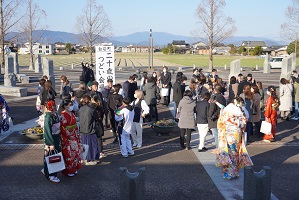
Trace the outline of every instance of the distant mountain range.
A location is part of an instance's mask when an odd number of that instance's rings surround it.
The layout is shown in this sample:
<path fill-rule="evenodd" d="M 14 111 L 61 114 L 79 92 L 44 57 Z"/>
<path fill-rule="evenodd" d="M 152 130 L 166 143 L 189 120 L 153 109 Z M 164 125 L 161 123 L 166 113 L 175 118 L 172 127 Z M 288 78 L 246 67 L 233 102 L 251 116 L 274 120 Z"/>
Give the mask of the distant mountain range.
<path fill-rule="evenodd" d="M 124 36 L 115 36 L 111 38 L 108 42 L 112 42 L 116 46 L 126 46 L 131 44 L 133 45 L 144 46 L 148 45 L 149 32 L 137 32 Z M 41 43 L 45 43 L 66 42 L 79 44 L 81 43 L 77 34 L 70 33 L 66 32 L 45 30 L 43 33 L 43 35 L 39 42 Z M 202 39 L 194 37 L 185 36 L 177 35 L 172 34 L 163 32 L 154 32 L 153 34 L 154 46 L 159 46 L 163 47 L 174 40 L 185 40 L 187 43 L 192 44 L 197 42 L 202 41 Z M 288 43 L 284 41 L 278 41 L 263 37 L 258 37 L 246 36 L 248 37 L 240 36 L 233 36 L 223 41 L 224 44 L 233 44 L 236 46 L 240 46 L 243 41 L 265 41 L 266 45 L 269 46 L 283 45 L 287 45 Z M 19 33 L 12 32 L 7 35 L 5 39 L 8 40 L 14 37 Z M 18 42 L 26 42 L 24 38 L 21 34 L 18 38 Z M 39 35 L 42 31 L 38 30 L 33 33 Z"/>

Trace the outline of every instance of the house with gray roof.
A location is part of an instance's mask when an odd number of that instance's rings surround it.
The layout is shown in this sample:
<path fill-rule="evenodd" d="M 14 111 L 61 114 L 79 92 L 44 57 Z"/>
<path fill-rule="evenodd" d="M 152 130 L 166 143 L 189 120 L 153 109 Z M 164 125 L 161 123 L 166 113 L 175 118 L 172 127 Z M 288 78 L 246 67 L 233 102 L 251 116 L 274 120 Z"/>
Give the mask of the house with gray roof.
<path fill-rule="evenodd" d="M 246 48 L 253 49 L 258 46 L 260 46 L 263 48 L 261 49 L 266 49 L 267 47 L 266 43 L 263 41 L 243 41 L 240 46 L 242 46 Z"/>

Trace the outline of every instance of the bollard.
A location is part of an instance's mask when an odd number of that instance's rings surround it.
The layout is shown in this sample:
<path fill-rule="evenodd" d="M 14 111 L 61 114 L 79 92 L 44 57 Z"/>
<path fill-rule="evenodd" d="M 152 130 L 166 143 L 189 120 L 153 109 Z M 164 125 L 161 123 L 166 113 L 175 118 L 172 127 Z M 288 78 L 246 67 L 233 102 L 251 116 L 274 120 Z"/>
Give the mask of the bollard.
<path fill-rule="evenodd" d="M 227 70 L 227 65 L 225 63 L 224 70 Z"/>
<path fill-rule="evenodd" d="M 74 69 L 74 64 L 72 64 L 71 67 L 71 69 Z"/>
<path fill-rule="evenodd" d="M 61 71 L 65 70 L 63 69 L 65 68 L 61 66 L 59 69 Z"/>
<path fill-rule="evenodd" d="M 240 68 L 240 71 L 243 71 L 243 68 Z"/>
<path fill-rule="evenodd" d="M 271 196 L 271 168 L 268 166 L 264 166 L 263 169 L 259 172 L 254 172 L 252 167 L 248 166 L 244 168 L 244 178 L 243 199 L 246 200 L 270 200 Z"/>
<path fill-rule="evenodd" d="M 193 66 L 193 69 L 197 68 L 196 67 L 195 63 Z"/>
<path fill-rule="evenodd" d="M 257 64 L 255 70 L 258 71 L 259 67 L 258 69 L 258 65 Z"/>
<path fill-rule="evenodd" d="M 120 172 L 121 170 L 120 177 L 120 199 L 125 200 L 144 200 L 145 198 L 145 167 L 139 169 L 139 171 L 134 173 L 130 173 L 127 169 L 126 167 L 120 167 Z"/>

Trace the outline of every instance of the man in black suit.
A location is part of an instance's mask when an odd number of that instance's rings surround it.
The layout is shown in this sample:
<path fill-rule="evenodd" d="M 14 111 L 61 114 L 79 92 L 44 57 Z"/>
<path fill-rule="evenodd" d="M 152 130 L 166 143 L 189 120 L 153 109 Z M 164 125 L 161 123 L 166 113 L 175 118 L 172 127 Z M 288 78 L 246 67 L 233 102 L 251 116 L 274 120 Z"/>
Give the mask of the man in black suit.
<path fill-rule="evenodd" d="M 209 76 L 209 82 L 213 82 L 211 83 L 217 82 L 218 77 L 219 78 L 217 74 L 217 70 L 215 69 L 214 68 Z"/>
<path fill-rule="evenodd" d="M 172 84 L 171 81 L 171 74 L 172 73 L 168 72 L 168 67 L 165 66 L 162 68 L 163 72 L 161 74 L 161 78 L 162 88 L 168 88 L 168 96 L 164 96 L 163 99 L 164 97 L 164 103 L 167 107 L 169 105 L 170 101 L 170 96 Z"/>
<path fill-rule="evenodd" d="M 137 87 L 137 83 L 135 83 L 135 78 L 134 76 L 130 76 L 128 80 L 124 82 L 122 87 L 124 95 L 124 98 L 129 98 L 131 102 L 134 100 L 134 96 L 135 90 L 139 89 Z"/>

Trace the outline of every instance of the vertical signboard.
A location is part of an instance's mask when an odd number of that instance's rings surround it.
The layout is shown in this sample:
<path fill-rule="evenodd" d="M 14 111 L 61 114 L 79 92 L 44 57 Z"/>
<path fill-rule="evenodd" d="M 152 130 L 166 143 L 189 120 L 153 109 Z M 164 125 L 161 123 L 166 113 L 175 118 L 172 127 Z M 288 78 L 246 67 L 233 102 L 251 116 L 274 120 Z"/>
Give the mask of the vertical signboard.
<path fill-rule="evenodd" d="M 99 88 L 103 87 L 107 85 L 107 81 L 108 79 L 112 79 L 114 84 L 115 82 L 115 76 L 114 57 L 114 46 L 108 45 L 110 46 L 97 46 L 95 47 L 96 51 L 96 80 L 99 84 Z"/>

